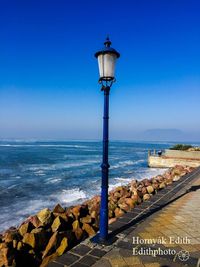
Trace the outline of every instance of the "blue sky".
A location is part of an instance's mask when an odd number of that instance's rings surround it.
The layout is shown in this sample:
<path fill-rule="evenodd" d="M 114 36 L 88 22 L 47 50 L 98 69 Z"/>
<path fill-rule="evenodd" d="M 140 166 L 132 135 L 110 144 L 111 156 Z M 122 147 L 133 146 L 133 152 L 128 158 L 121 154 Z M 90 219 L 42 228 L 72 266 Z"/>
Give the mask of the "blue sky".
<path fill-rule="evenodd" d="M 140 0 L 94 1 L 89 0 L 63 1 L 65 0 L 50 1 L 0 0 L 0 138 L 43 138 L 88 139 L 101 139 L 102 123 L 103 95 L 98 84 L 98 71 L 97 64 L 94 54 L 102 45 L 107 34 L 109 34 L 114 47 L 120 52 L 121 56 L 117 63 L 116 76 L 117 82 L 112 86 L 110 101 L 110 139 L 143 139 L 143 133 L 149 129 L 177 129 L 181 131 L 180 139 L 200 141 L 200 107 L 200 2 L 192 0 Z"/>

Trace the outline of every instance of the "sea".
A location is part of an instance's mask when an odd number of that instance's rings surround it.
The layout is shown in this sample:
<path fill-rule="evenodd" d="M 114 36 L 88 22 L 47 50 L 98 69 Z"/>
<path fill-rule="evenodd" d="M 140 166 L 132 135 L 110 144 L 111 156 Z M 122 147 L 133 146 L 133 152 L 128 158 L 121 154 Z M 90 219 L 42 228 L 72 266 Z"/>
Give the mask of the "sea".
<path fill-rule="evenodd" d="M 36 140 L 0 140 L 0 232 L 12 226 L 17 226 L 29 216 L 35 214 L 40 210 L 47 207 L 52 208 L 58 203 L 65 207 L 71 206 L 84 201 L 95 195 L 100 194 L 101 180 L 102 141 L 54 141 L 50 140 L 46 141 Z M 148 149 L 157 150 L 169 148 L 173 143 L 157 143 L 118 141 L 111 141 L 109 145 L 109 161 L 110 165 L 109 180 L 109 190 L 119 185 L 127 184 L 133 179 L 140 180 L 144 178 L 148 178 L 164 172 L 163 169 L 148 168 L 147 163 Z"/>

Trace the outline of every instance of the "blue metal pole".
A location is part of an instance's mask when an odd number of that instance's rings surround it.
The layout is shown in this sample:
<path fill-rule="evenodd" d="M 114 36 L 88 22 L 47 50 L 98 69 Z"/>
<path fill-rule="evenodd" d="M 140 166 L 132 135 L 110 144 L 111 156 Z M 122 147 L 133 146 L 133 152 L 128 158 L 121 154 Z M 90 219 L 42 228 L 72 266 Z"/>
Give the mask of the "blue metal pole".
<path fill-rule="evenodd" d="M 102 177 L 101 194 L 101 198 L 100 217 L 100 228 L 99 239 L 102 241 L 106 241 L 108 237 L 108 177 L 109 171 L 108 154 L 109 134 L 109 96 L 110 88 L 111 87 L 107 86 L 103 88 L 104 92 L 104 107 L 103 128 L 103 161 L 101 166 L 102 170 Z"/>

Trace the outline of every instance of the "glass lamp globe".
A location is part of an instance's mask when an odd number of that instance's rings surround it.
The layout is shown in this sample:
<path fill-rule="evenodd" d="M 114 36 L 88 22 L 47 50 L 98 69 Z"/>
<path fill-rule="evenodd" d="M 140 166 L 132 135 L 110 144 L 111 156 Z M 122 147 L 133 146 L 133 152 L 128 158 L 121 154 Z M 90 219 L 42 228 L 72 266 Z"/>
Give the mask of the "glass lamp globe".
<path fill-rule="evenodd" d="M 120 56 L 120 55 L 115 49 L 110 47 L 111 43 L 109 39 L 108 37 L 104 43 L 105 47 L 101 50 L 95 53 L 95 57 L 98 59 L 99 73 L 100 77 L 99 80 L 100 82 L 105 81 L 114 81 L 115 79 L 115 67 L 117 58 L 121 57 Z"/>

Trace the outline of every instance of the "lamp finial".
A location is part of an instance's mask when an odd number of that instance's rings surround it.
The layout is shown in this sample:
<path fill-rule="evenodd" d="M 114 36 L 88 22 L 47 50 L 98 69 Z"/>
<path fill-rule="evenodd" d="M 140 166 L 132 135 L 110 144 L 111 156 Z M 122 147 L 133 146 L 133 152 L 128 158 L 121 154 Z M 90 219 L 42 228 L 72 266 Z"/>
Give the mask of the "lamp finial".
<path fill-rule="evenodd" d="M 111 43 L 110 38 L 109 40 L 109 35 L 107 35 L 106 42 L 105 40 L 104 44 L 106 47 L 110 47 Z"/>

